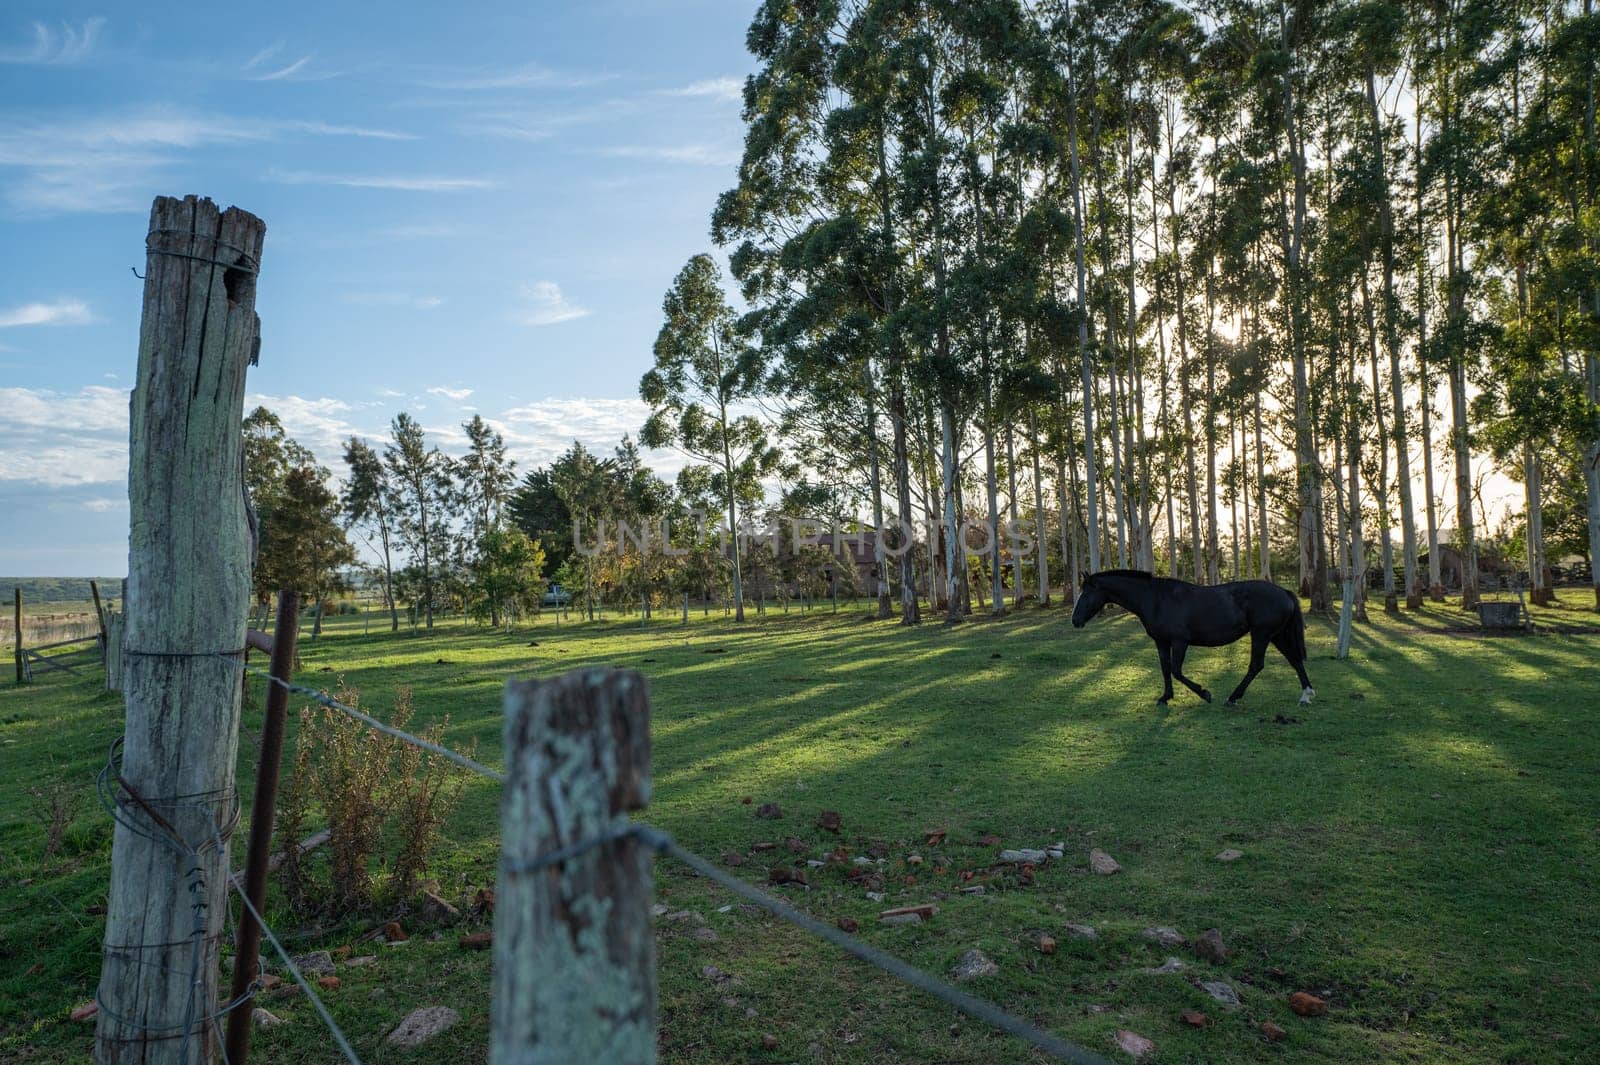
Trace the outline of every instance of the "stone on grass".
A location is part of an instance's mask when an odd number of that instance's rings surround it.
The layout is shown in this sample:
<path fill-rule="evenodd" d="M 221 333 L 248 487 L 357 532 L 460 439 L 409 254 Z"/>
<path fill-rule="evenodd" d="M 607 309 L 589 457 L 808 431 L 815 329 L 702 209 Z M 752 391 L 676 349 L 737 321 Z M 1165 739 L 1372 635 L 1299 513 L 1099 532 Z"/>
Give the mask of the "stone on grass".
<path fill-rule="evenodd" d="M 1271 1042 L 1281 1042 L 1287 1038 L 1287 1032 L 1282 1028 L 1271 1021 L 1263 1021 L 1259 1027 L 1264 1037 Z"/>
<path fill-rule="evenodd" d="M 844 932 L 853 934 L 857 932 L 859 928 L 859 923 L 857 919 L 852 917 L 839 917 L 836 923 L 839 929 Z"/>
<path fill-rule="evenodd" d="M 758 809 L 756 816 L 763 819 L 781 819 L 783 815 L 781 808 L 778 803 L 764 803 Z"/>
<path fill-rule="evenodd" d="M 998 859 L 999 863 L 1016 864 L 1043 864 L 1049 856 L 1046 850 L 1023 848 L 1021 849 L 1007 849 L 1002 851 Z"/>
<path fill-rule="evenodd" d="M 1118 862 L 1105 852 L 1097 848 L 1090 851 L 1089 862 L 1091 870 L 1098 875 L 1111 875 L 1120 871 L 1121 867 Z"/>
<path fill-rule="evenodd" d="M 439 924 L 454 924 L 460 917 L 460 911 L 456 907 L 433 892 L 423 892 L 421 908 L 423 917 L 428 923 Z"/>
<path fill-rule="evenodd" d="M 720 937 L 718 933 L 709 927 L 699 926 L 694 929 L 691 934 L 692 938 L 699 942 L 706 943 L 715 943 L 720 941 Z"/>
<path fill-rule="evenodd" d="M 1216 860 L 1227 863 L 1236 861 L 1244 856 L 1242 851 L 1234 848 L 1226 848 L 1220 852 L 1215 856 Z"/>
<path fill-rule="evenodd" d="M 730 850 L 722 853 L 721 860 L 723 864 L 733 867 L 738 867 L 746 863 L 746 858 L 740 853 L 736 851 Z"/>
<path fill-rule="evenodd" d="M 252 1009 L 252 1020 L 255 1025 L 264 1028 L 270 1028 L 285 1024 L 284 1020 L 264 1008 L 256 1007 Z"/>
<path fill-rule="evenodd" d="M 332 975 L 335 971 L 335 966 L 329 951 L 321 950 L 297 956 L 292 959 L 294 966 L 303 974 L 310 976 Z"/>
<path fill-rule="evenodd" d="M 348 967 L 362 967 L 374 964 L 377 960 L 376 955 L 366 955 L 348 958 L 344 964 Z"/>
<path fill-rule="evenodd" d="M 841 815 L 836 811 L 824 810 L 818 815 L 817 825 L 819 829 L 836 833 L 840 831 L 842 820 Z"/>
<path fill-rule="evenodd" d="M 70 1019 L 74 1021 L 84 1021 L 92 1019 L 97 1015 L 99 1007 L 96 1001 L 91 1000 L 78 1006 L 71 1011 Z"/>
<path fill-rule="evenodd" d="M 880 923 L 893 926 L 910 925 L 919 925 L 923 923 L 923 918 L 918 912 L 905 912 L 880 917 Z"/>
<path fill-rule="evenodd" d="M 1059 860 L 1064 857 L 1065 841 L 1061 841 L 1052 844 L 1046 848 L 1046 852 L 1047 856 L 1053 859 Z"/>
<path fill-rule="evenodd" d="M 429 1006 L 416 1009 L 406 1016 L 387 1038 L 388 1044 L 404 1047 L 416 1047 L 428 1041 L 457 1023 L 460 1015 L 454 1009 L 443 1006 Z"/>
<path fill-rule="evenodd" d="M 1209 1023 L 1209 1018 L 1204 1012 L 1192 1010 L 1186 1010 L 1181 1013 L 1180 1018 L 1185 1025 L 1195 1028 L 1205 1028 Z"/>
<path fill-rule="evenodd" d="M 1230 1010 L 1240 1007 L 1241 1001 L 1235 989 L 1228 983 L 1224 981 L 1204 981 L 1199 985 L 1211 998 Z"/>
<path fill-rule="evenodd" d="M 1143 970 L 1146 973 L 1156 975 L 1165 975 L 1180 972 L 1185 968 L 1184 962 L 1175 956 L 1168 956 L 1160 966 Z"/>
<path fill-rule="evenodd" d="M 1290 1008 L 1297 1014 L 1304 1017 L 1312 1017 L 1325 1015 L 1328 1009 L 1326 1001 L 1319 997 L 1303 991 L 1296 992 L 1289 997 Z"/>
<path fill-rule="evenodd" d="M 1091 926 L 1081 924 L 1069 923 L 1065 925 L 1065 932 L 1074 938 L 1090 941 L 1098 941 L 1098 932 Z"/>
<path fill-rule="evenodd" d="M 1037 941 L 1037 947 L 1040 952 L 1047 955 L 1055 953 L 1057 946 L 1056 940 L 1048 934 L 1044 934 L 1039 937 Z"/>
<path fill-rule="evenodd" d="M 1155 926 L 1142 929 L 1141 936 L 1145 939 L 1167 949 L 1176 949 L 1187 944 L 1187 939 L 1180 931 L 1168 926 Z"/>
<path fill-rule="evenodd" d="M 998 974 L 999 966 L 979 950 L 970 950 L 965 952 L 952 970 L 952 974 L 958 982 L 966 982 L 980 978 Z"/>
<path fill-rule="evenodd" d="M 1206 930 L 1196 941 L 1194 945 L 1194 952 L 1201 958 L 1216 964 L 1225 963 L 1228 957 L 1228 951 L 1221 937 L 1219 929 L 1214 928 Z"/>
<path fill-rule="evenodd" d="M 1155 1045 L 1151 1040 L 1140 1034 L 1127 1030 L 1118 1030 L 1116 1034 L 1116 1042 L 1119 1049 L 1128 1054 L 1136 1061 L 1140 1061 L 1154 1053 Z"/>
<path fill-rule="evenodd" d="M 492 931 L 483 931 L 462 936 L 459 941 L 460 949 L 477 950 L 488 950 L 492 945 Z"/>

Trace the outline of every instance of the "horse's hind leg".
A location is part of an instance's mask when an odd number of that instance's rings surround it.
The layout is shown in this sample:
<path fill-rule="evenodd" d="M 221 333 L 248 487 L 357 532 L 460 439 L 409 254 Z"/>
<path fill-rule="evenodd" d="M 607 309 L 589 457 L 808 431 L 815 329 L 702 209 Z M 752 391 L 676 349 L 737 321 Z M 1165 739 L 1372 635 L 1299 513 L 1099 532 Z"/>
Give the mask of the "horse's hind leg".
<path fill-rule="evenodd" d="M 1171 648 L 1172 672 L 1175 677 L 1198 696 L 1207 702 L 1212 702 L 1212 696 L 1210 692 L 1184 675 L 1182 668 L 1188 645 L 1181 641 L 1173 641 Z"/>
<path fill-rule="evenodd" d="M 1227 700 L 1227 705 L 1235 705 L 1243 698 L 1248 687 L 1254 679 L 1263 669 L 1265 652 L 1269 641 L 1265 634 L 1257 630 L 1251 632 L 1251 653 L 1248 671 Z"/>
<path fill-rule="evenodd" d="M 1315 693 L 1305 668 L 1305 660 L 1297 655 L 1288 634 L 1283 632 L 1273 638 L 1273 644 L 1295 670 L 1302 686 L 1302 693 L 1299 701 L 1301 705 L 1309 705 Z"/>
<path fill-rule="evenodd" d="M 1169 644 L 1164 642 L 1158 642 L 1157 646 L 1163 677 L 1164 691 L 1157 701 L 1161 705 L 1166 705 L 1173 696 L 1172 681 L 1171 649 Z"/>

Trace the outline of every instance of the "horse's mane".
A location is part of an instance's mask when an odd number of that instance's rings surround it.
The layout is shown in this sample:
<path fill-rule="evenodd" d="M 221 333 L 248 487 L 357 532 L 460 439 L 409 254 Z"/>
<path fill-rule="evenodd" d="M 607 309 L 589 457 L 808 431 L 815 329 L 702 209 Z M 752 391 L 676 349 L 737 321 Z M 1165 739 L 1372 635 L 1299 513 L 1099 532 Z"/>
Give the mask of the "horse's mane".
<path fill-rule="evenodd" d="M 1136 569 L 1113 569 L 1102 571 L 1090 576 L 1095 577 L 1116 577 L 1154 579 L 1154 575 L 1150 572 Z"/>

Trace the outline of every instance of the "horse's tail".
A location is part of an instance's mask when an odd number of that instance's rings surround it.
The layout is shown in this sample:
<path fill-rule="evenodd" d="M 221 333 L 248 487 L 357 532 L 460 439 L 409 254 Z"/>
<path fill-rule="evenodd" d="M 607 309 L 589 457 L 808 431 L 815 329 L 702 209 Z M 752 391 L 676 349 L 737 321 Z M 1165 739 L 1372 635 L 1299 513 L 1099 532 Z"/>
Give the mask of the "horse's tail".
<path fill-rule="evenodd" d="M 1298 596 L 1290 595 L 1293 603 L 1292 613 L 1284 628 L 1288 649 L 1299 664 L 1304 664 L 1307 660 L 1308 655 L 1306 642 L 1304 617 Z"/>

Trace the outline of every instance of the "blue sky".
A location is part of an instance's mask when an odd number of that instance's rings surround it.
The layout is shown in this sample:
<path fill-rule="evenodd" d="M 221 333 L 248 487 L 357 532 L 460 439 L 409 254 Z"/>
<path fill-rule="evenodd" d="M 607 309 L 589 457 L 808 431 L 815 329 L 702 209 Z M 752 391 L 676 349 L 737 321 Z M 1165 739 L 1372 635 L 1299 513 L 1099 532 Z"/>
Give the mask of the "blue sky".
<path fill-rule="evenodd" d="M 153 195 L 197 193 L 256 212 L 268 225 L 258 301 L 264 334 L 261 364 L 249 377 L 250 400 L 278 409 L 291 433 L 336 467 L 338 440 L 352 432 L 380 436 L 393 412 L 408 408 L 448 450 L 475 410 L 499 424 L 524 467 L 545 462 L 575 437 L 606 449 L 643 422 L 636 381 L 649 364 L 664 290 L 689 255 L 711 249 L 707 219 L 718 194 L 732 183 L 741 141 L 738 89 L 753 63 L 742 47 L 754 0 L 618 0 L 594 3 L 283 2 L 259 6 L 5 1 L 0 7 L 0 575 L 122 574 L 126 561 L 126 395 L 135 367 L 144 235 Z"/>

